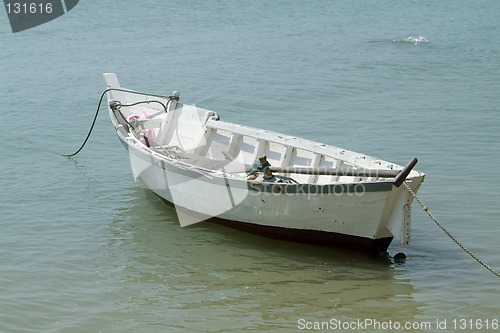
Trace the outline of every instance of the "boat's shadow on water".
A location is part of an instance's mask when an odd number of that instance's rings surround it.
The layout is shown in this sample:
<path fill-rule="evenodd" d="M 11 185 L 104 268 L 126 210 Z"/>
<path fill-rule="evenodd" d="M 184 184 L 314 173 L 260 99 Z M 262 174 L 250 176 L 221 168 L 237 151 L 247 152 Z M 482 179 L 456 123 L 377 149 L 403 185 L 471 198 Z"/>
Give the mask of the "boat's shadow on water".
<path fill-rule="evenodd" d="M 297 328 L 297 319 L 320 320 L 355 318 L 374 318 L 398 320 L 411 320 L 419 316 L 421 304 L 413 299 L 414 287 L 402 272 L 404 267 L 383 258 L 373 258 L 361 254 L 323 247 L 273 240 L 205 222 L 185 228 L 180 227 L 177 220 L 175 209 L 164 204 L 152 192 L 139 188 L 129 188 L 124 195 L 124 206 L 117 211 L 114 221 L 110 226 L 114 240 L 109 243 L 114 253 L 119 252 L 124 256 L 124 279 L 138 283 L 152 283 L 167 286 L 156 294 L 155 301 L 162 305 L 174 301 L 177 307 L 188 313 L 196 313 L 202 308 L 212 315 L 223 308 L 230 315 L 239 310 L 258 313 L 261 322 L 274 318 L 278 324 Z M 241 327 L 248 327 L 243 319 Z"/>
<path fill-rule="evenodd" d="M 178 245 L 181 251 L 183 245 L 187 247 L 200 242 L 218 247 L 213 249 L 223 251 L 225 247 L 241 251 L 261 251 L 267 255 L 280 256 L 294 260 L 316 258 L 327 261 L 333 261 L 339 264 L 346 263 L 350 266 L 355 263 L 365 266 L 371 266 L 391 271 L 395 268 L 400 268 L 404 266 L 404 262 L 397 262 L 390 253 L 383 252 L 369 255 L 363 252 L 332 247 L 319 246 L 274 239 L 238 230 L 217 224 L 210 220 L 204 221 L 197 224 L 182 228 L 180 227 L 175 208 L 162 202 L 155 194 L 148 190 L 136 187 L 130 187 L 124 195 L 126 205 L 118 210 L 115 220 L 117 224 L 127 221 L 127 228 L 135 228 L 139 231 L 147 232 L 151 226 L 155 226 L 161 230 L 165 243 Z M 158 236 L 154 231 L 152 235 L 142 234 L 148 238 Z M 173 234 L 175 239 L 171 239 Z"/>
<path fill-rule="evenodd" d="M 198 241 L 204 238 L 205 242 L 231 247 L 235 247 L 241 250 L 259 250 L 268 253 L 280 254 L 291 258 L 316 257 L 326 260 L 335 260 L 341 262 L 349 262 L 353 261 L 387 268 L 398 264 L 390 254 L 385 252 L 370 254 L 353 250 L 299 243 L 271 238 L 242 231 L 217 224 L 217 219 L 212 219 L 182 228 L 179 223 L 176 209 L 172 206 L 166 204 L 161 200 L 150 190 L 134 187 L 128 189 L 129 199 L 127 208 L 120 215 L 145 224 L 153 222 L 164 223 L 170 233 L 174 232 L 185 237 L 193 237 Z"/>

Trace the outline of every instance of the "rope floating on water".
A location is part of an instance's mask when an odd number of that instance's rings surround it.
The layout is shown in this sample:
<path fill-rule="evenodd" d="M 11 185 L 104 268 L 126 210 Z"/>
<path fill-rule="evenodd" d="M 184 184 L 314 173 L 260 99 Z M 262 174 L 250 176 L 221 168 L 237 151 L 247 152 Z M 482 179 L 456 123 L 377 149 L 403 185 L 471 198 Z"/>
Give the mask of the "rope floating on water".
<path fill-rule="evenodd" d="M 500 278 L 500 273 L 496 272 L 494 269 L 484 262 L 474 254 L 467 248 L 455 237 L 445 228 L 429 210 L 429 208 L 425 205 L 411 188 L 405 183 L 403 183 L 405 187 L 415 199 L 419 204 L 422 208 L 422 209 L 439 228 L 448 236 L 463 250 L 473 258 L 480 264 L 495 275 Z"/>

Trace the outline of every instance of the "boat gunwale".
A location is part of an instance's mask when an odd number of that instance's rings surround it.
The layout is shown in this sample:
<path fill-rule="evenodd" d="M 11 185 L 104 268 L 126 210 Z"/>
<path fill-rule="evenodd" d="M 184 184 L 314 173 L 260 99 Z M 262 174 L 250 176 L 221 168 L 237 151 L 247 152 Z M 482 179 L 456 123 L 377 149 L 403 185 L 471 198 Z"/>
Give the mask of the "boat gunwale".
<path fill-rule="evenodd" d="M 258 192 L 278 194 L 304 194 L 308 195 L 317 194 L 326 195 L 330 194 L 337 195 L 348 193 L 355 195 L 359 195 L 366 192 L 387 192 L 391 191 L 393 184 L 393 179 L 381 179 L 344 183 L 340 182 L 323 184 L 299 183 L 258 183 L 248 182 L 245 178 L 239 177 L 234 177 L 232 174 L 200 167 L 171 158 L 161 154 L 143 145 L 140 141 L 135 138 L 131 138 L 128 140 L 134 140 L 137 144 L 130 144 L 127 139 L 120 135 L 120 139 L 127 150 L 131 153 L 145 161 L 168 172 L 180 174 L 193 179 L 203 179 L 207 181 L 216 178 L 213 183 L 220 183 L 224 180 L 226 187 L 240 188 Z M 159 159 L 152 161 L 148 156 L 155 154 Z M 134 150 L 141 154 L 135 154 Z"/>
<path fill-rule="evenodd" d="M 380 170 L 393 170 L 402 169 L 402 166 L 367 155 L 300 137 L 293 136 L 281 133 L 220 120 L 212 117 L 205 120 L 204 129 L 222 130 L 232 134 L 237 134 L 246 137 L 282 145 L 287 148 L 298 149 L 317 155 L 328 157 L 367 171 Z M 148 146 L 141 142 L 128 126 L 124 128 L 127 136 L 117 129 L 122 124 L 108 104 L 108 110 L 113 117 L 116 131 L 124 146 L 134 147 L 163 162 L 158 164 L 166 171 L 165 163 L 183 170 L 193 172 L 198 176 L 205 176 L 222 178 L 226 180 L 238 181 L 247 184 L 248 188 L 257 187 L 261 190 L 268 188 L 268 184 L 253 184 L 246 181 L 244 177 L 235 174 L 203 167 L 167 156 L 153 146 Z M 314 183 L 307 182 L 298 184 L 276 183 L 270 184 L 291 187 L 295 185 L 307 186 L 315 191 L 318 187 L 322 189 L 343 186 L 357 186 L 362 185 L 372 189 L 373 184 L 392 184 L 395 178 L 366 177 L 362 180 L 354 181 L 346 182 Z M 424 178 L 425 174 L 416 170 L 412 170 L 405 181 L 410 181 L 414 178 Z M 157 122 L 164 115 L 141 121 L 142 125 L 152 120 Z M 382 166 L 382 164 L 393 167 L 384 169 L 374 169 L 373 166 Z M 180 107 L 194 105 L 178 103 Z M 172 146 L 158 146 L 164 149 Z M 265 139 L 258 136 L 264 133 Z M 151 163 L 151 159 L 143 159 Z M 201 158 L 210 158 L 200 155 Z M 150 110 L 157 110 L 155 107 Z M 202 109 L 207 111 L 214 112 L 209 110 Z"/>

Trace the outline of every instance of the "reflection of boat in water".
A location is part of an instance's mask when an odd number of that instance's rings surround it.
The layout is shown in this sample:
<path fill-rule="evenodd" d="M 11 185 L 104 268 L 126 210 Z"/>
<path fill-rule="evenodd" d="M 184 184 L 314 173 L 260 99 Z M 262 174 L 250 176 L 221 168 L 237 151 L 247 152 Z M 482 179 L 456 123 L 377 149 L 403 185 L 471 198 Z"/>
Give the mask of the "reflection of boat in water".
<path fill-rule="evenodd" d="M 410 238 L 410 206 L 413 198 L 404 186 L 400 186 L 403 182 L 415 192 L 419 189 L 425 174 L 411 170 L 417 161 L 413 158 L 406 167 L 343 149 L 291 136 L 221 121 L 215 112 L 180 103 L 178 93 L 168 97 L 141 94 L 122 89 L 115 74 L 107 73 L 105 77 L 108 87 L 109 114 L 120 140 L 129 152 L 133 174 L 136 182 L 148 188 L 165 201 L 175 205 L 182 227 L 208 219 L 212 219 L 224 225 L 277 238 L 330 246 L 346 247 L 365 252 L 385 251 L 394 237 L 408 245 Z M 248 168 L 262 154 L 272 166 L 267 171 L 271 176 L 267 179 L 248 180 Z"/>
<path fill-rule="evenodd" d="M 258 331 L 271 331 L 279 325 L 286 327 L 297 326 L 300 318 L 310 321 L 328 321 L 332 318 L 344 321 L 355 321 L 359 318 L 372 318 L 382 322 L 401 322 L 422 320 L 421 314 L 427 304 L 417 301 L 415 288 L 404 265 L 394 265 L 387 262 L 336 250 L 298 244 L 292 248 L 288 242 L 272 241 L 212 224 L 199 224 L 195 228 L 181 229 L 176 226 L 175 210 L 164 205 L 146 190 L 130 187 L 120 193 L 123 204 L 116 213 L 115 220 L 110 226 L 116 241 L 109 245 L 112 261 L 121 269 L 119 277 L 127 290 L 138 291 L 122 302 L 135 311 L 146 311 L 142 314 L 152 322 L 158 322 L 166 326 L 175 324 L 178 331 L 198 331 L 202 322 L 209 327 L 208 331 L 220 329 L 229 332 L 240 332 L 252 328 Z M 151 204 L 144 205 L 145 200 Z"/>

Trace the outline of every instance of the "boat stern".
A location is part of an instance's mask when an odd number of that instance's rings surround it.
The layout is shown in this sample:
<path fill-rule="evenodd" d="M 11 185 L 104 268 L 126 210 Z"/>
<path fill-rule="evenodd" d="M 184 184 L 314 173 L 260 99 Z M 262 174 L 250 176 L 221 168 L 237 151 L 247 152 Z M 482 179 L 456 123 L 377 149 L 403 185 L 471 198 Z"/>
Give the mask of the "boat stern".
<path fill-rule="evenodd" d="M 393 186 L 393 188 L 388 197 L 386 207 L 382 216 L 379 232 L 381 234 L 390 234 L 402 244 L 405 245 L 410 245 L 411 241 L 411 219 L 412 221 L 411 207 L 414 197 L 409 190 L 410 188 L 415 194 L 420 187 L 424 179 L 424 174 L 418 172 L 418 175 L 407 179 L 400 187 Z"/>

